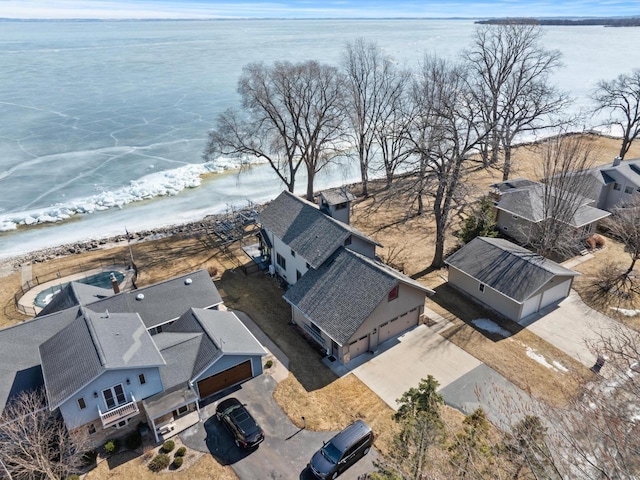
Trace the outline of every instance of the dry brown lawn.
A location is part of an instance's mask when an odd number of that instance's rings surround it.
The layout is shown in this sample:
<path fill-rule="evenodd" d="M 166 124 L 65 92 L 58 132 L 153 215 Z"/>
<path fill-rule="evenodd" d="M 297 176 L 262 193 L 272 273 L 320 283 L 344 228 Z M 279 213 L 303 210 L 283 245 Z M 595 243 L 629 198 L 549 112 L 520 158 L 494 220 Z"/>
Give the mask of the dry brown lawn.
<path fill-rule="evenodd" d="M 320 360 L 320 356 L 290 325 L 290 308 L 283 300 L 277 283 L 262 274 L 245 276 L 238 267 L 246 261 L 238 242 L 227 248 L 220 248 L 208 236 L 194 237 L 178 235 L 164 239 L 132 244 L 136 263 L 140 269 L 138 284 L 143 286 L 200 268 L 216 268 L 222 275 L 217 284 L 227 305 L 246 312 L 289 357 L 291 373 L 276 389 L 275 398 L 298 427 L 304 414 L 309 429 L 336 430 L 359 418 L 365 419 L 378 434 L 376 445 L 383 453 L 389 448 L 396 426 L 392 420 L 392 410 L 352 374 L 338 379 Z M 355 226 L 372 236 L 385 247 L 380 252 L 381 257 L 436 291 L 436 295 L 427 305 L 454 323 L 444 334 L 447 338 L 484 362 L 527 392 L 556 405 L 575 394 L 580 384 L 589 378 L 590 372 L 567 356 L 529 332 L 491 312 L 485 311 L 445 284 L 446 272 L 429 269 L 433 254 L 434 225 L 427 205 L 426 214 L 419 217 L 412 216 L 409 207 L 412 200 L 401 196 L 389 200 L 382 190 L 355 205 L 352 219 Z M 82 267 L 90 269 L 113 260 L 127 265 L 128 251 L 125 244 L 113 248 L 64 257 L 33 265 L 33 276 L 45 278 Z M 87 476 L 91 480 L 106 478 L 146 479 L 152 475 L 141 457 L 129 459 L 122 453 L 124 462 L 112 461 L 113 469 L 104 461 Z M 13 296 L 21 284 L 21 272 L 15 272 L 0 281 L 0 328 L 28 318 L 14 311 Z M 235 478 L 231 470 L 220 466 L 210 455 L 204 455 L 188 469 L 174 474 L 186 478 Z M 536 177 L 539 147 L 534 145 L 515 149 L 513 176 Z M 585 274 L 575 285 L 579 292 L 597 272 L 597 268 L 605 261 L 622 258 L 620 247 L 612 242 L 593 260 L 576 268 Z M 487 191 L 488 185 L 502 179 L 499 169 L 473 171 L 466 180 L 472 196 L 479 197 Z M 618 141 L 601 137 L 587 136 L 601 163 L 608 163 L 617 153 Z M 513 334 L 505 339 L 474 329 L 469 322 L 476 318 L 490 318 Z M 556 360 L 569 369 L 568 373 L 549 370 L 525 355 L 527 345 L 550 361 Z M 445 409 L 446 422 L 460 428 L 462 416 L 456 411 Z M 446 241 L 448 249 L 455 245 L 456 240 L 452 233 L 460 219 L 455 218 Z M 640 156 L 640 146 L 635 146 L 629 157 Z"/>

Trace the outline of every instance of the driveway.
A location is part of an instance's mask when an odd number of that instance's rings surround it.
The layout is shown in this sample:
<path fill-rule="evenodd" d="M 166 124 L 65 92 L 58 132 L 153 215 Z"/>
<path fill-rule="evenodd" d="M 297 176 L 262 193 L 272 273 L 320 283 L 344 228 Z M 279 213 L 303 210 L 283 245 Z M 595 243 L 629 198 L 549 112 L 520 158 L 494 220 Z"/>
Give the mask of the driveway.
<path fill-rule="evenodd" d="M 409 388 L 418 386 L 420 380 L 431 374 L 440 383 L 439 390 L 447 404 L 467 414 L 482 406 L 491 421 L 495 423 L 503 423 L 509 420 L 505 418 L 503 402 L 499 398 L 508 397 L 522 402 L 531 401 L 528 396 L 500 374 L 439 334 L 447 325 L 432 327 L 420 325 L 382 344 L 375 354 L 368 353 L 360 356 L 345 366 L 336 366 L 329 364 L 338 375 L 353 373 L 396 411 L 398 407 L 396 401 Z"/>
<path fill-rule="evenodd" d="M 215 418 L 215 407 L 218 402 L 211 403 L 202 409 L 204 421 L 181 433 L 180 437 L 186 446 L 199 451 L 211 453 L 221 464 L 230 466 L 241 480 L 269 479 L 309 479 L 313 478 L 306 466 L 312 455 L 337 432 L 313 432 L 296 428 L 273 398 L 273 391 L 276 385 L 275 379 L 268 375 L 261 375 L 244 383 L 218 400 L 232 396 L 243 402 L 265 432 L 265 441 L 256 449 L 248 451 L 242 450 L 235 446 L 229 433 Z M 373 460 L 378 456 L 374 450 L 354 465 L 339 478 L 347 480 L 357 480 L 359 475 L 374 471 Z"/>
<path fill-rule="evenodd" d="M 527 318 L 520 322 L 524 327 L 588 367 L 594 366 L 597 354 L 593 345 L 598 343 L 601 336 L 608 337 L 621 329 L 627 329 L 623 325 L 607 316 L 587 306 L 575 291 L 571 290 L 570 295 L 558 305 L 546 308 L 538 313 Z"/>

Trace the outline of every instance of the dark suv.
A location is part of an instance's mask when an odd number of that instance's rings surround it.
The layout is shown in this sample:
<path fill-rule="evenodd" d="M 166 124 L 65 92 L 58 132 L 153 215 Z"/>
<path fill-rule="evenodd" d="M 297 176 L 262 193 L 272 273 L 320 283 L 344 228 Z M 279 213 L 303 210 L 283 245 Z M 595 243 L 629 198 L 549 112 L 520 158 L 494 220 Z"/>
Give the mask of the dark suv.
<path fill-rule="evenodd" d="M 222 422 L 232 435 L 237 446 L 245 448 L 251 448 L 256 446 L 264 440 L 264 434 L 261 428 L 240 401 L 235 398 L 228 398 L 220 403 L 216 409 L 216 416 L 218 420 Z"/>
<path fill-rule="evenodd" d="M 308 466 L 313 474 L 320 479 L 334 479 L 361 458 L 369 452 L 374 440 L 374 436 L 369 426 L 365 424 L 362 420 L 358 420 L 336 435 L 317 452 L 314 454 Z"/>

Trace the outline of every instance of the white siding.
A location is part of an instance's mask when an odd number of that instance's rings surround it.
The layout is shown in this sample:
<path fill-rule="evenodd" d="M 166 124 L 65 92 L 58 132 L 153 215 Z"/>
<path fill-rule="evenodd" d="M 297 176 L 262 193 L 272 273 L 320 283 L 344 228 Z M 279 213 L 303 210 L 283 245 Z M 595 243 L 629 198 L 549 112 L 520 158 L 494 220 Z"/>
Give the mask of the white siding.
<path fill-rule="evenodd" d="M 296 251 L 293 257 L 291 248 L 284 243 L 281 239 L 269 232 L 273 247 L 271 257 L 271 261 L 275 268 L 275 271 L 286 280 L 289 284 L 294 285 L 297 281 L 297 270 L 302 276 L 307 272 L 307 260 Z M 286 265 L 286 269 L 281 268 L 277 263 L 277 254 L 279 254 L 285 259 Z"/>

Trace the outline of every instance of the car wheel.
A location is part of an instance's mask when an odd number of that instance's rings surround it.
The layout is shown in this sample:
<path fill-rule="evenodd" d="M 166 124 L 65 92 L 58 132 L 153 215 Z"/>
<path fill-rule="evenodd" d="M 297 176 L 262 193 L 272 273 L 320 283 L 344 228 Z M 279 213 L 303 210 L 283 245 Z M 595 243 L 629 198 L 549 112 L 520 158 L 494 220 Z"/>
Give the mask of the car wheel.
<path fill-rule="evenodd" d="M 370 449 L 368 446 L 364 451 L 363 455 L 367 455 L 369 453 Z"/>

